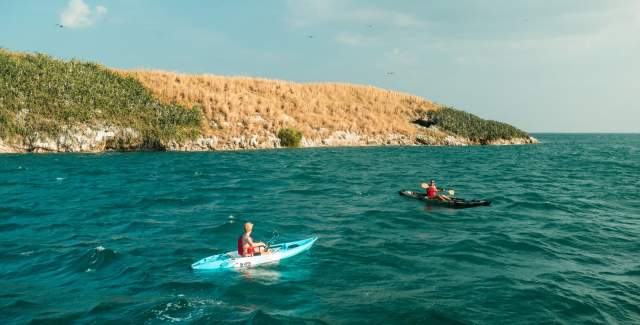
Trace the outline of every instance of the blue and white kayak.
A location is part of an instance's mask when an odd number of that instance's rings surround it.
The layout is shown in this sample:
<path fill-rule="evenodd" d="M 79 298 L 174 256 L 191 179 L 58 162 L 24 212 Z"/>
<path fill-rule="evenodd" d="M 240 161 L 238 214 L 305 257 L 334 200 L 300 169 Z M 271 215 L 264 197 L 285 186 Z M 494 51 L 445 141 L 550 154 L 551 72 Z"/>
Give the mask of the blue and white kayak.
<path fill-rule="evenodd" d="M 204 270 L 227 269 L 253 267 L 258 265 L 277 262 L 281 260 L 301 253 L 310 249 L 315 241 L 319 238 L 316 237 L 306 239 L 287 243 L 283 243 L 270 246 L 271 253 L 247 257 L 242 257 L 235 251 L 211 256 L 200 260 L 191 265 L 191 268 L 195 270 Z"/>

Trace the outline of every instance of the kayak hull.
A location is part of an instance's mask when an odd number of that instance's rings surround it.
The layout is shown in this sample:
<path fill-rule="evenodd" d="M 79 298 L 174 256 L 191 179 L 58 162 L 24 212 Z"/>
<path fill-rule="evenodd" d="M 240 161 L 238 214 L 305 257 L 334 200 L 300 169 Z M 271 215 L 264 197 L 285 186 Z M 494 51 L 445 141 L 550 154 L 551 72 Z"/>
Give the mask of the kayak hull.
<path fill-rule="evenodd" d="M 310 249 L 317 239 L 317 237 L 313 237 L 307 239 L 286 243 L 271 246 L 272 253 L 255 256 L 245 257 L 239 256 L 236 251 L 210 256 L 200 260 L 192 264 L 191 268 L 195 270 L 235 269 L 252 267 L 264 264 L 275 263 L 281 260 L 301 253 Z"/>
<path fill-rule="evenodd" d="M 453 197 L 450 201 L 445 201 L 435 200 L 427 198 L 425 193 L 404 190 L 399 192 L 400 195 L 420 200 L 428 204 L 428 205 L 441 206 L 449 208 L 461 209 L 462 208 L 468 208 L 482 206 L 488 206 L 491 204 L 491 200 L 467 200 L 460 198 Z"/>

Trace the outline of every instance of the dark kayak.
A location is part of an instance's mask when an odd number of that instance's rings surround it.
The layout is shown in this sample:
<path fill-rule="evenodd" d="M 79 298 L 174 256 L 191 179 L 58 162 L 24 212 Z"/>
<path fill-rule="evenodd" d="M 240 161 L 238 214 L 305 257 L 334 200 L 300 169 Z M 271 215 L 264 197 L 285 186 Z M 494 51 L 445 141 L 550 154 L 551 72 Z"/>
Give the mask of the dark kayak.
<path fill-rule="evenodd" d="M 460 198 L 451 197 L 451 201 L 446 202 L 438 200 L 428 199 L 425 193 L 404 190 L 399 192 L 400 195 L 417 199 L 425 202 L 430 205 L 434 205 L 452 208 L 467 208 L 481 206 L 487 206 L 491 204 L 491 201 L 487 200 L 467 200 Z"/>

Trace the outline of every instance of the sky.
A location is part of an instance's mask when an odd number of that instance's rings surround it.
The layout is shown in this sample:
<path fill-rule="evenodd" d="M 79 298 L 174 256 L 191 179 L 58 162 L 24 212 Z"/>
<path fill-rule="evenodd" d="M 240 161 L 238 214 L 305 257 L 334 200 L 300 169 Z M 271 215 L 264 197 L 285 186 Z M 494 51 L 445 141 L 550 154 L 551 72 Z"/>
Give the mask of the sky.
<path fill-rule="evenodd" d="M 77 58 L 119 68 L 139 68 L 222 75 L 241 75 L 306 82 L 344 82 L 370 85 L 415 94 L 438 103 L 448 105 L 491 119 L 507 122 L 530 132 L 640 132 L 640 0 L 405 0 L 401 1 L 317 0 L 136 0 L 1 0 L 0 5 L 0 47 L 15 51 L 41 52 L 63 59 Z"/>

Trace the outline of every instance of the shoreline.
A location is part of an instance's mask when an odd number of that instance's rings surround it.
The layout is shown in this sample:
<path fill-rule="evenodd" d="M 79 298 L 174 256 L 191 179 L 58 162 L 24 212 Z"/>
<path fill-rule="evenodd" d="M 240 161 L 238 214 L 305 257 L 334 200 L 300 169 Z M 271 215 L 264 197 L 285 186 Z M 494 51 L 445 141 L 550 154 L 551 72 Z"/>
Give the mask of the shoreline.
<path fill-rule="evenodd" d="M 218 152 L 234 152 L 255 151 L 293 149 L 347 148 L 401 147 L 467 147 L 471 146 L 475 147 L 492 146 L 516 146 L 538 144 L 541 142 L 533 136 L 528 139 L 520 138 L 505 140 L 504 139 L 487 144 L 475 143 L 472 141 L 461 142 L 454 144 L 441 143 L 437 144 L 424 144 L 417 141 L 413 143 L 360 143 L 324 144 L 302 145 L 298 147 L 286 147 L 278 145 L 271 147 L 222 148 L 212 148 L 206 149 L 186 150 L 186 146 L 167 148 L 140 148 L 121 150 L 103 147 L 103 150 L 51 150 L 53 147 L 40 147 L 30 148 L 10 146 L 5 143 L 0 138 L 0 155 L 5 154 L 61 154 L 66 153 L 89 154 L 114 153 L 155 152 L 170 152 L 193 153 Z"/>

